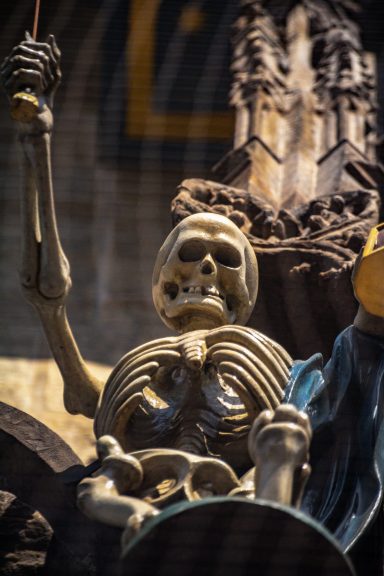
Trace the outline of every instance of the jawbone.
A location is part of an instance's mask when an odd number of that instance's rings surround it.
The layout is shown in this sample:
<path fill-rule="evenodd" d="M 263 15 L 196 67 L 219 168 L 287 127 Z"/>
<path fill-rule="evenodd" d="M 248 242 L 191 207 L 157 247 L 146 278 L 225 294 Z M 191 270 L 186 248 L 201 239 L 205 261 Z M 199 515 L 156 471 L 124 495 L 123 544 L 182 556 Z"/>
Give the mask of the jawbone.
<path fill-rule="evenodd" d="M 235 321 L 234 314 L 229 311 L 225 299 L 218 295 L 214 294 L 202 294 L 197 288 L 195 292 L 189 291 L 188 292 L 180 291 L 174 299 L 169 302 L 165 309 L 165 315 L 179 325 L 180 331 L 184 332 L 188 330 L 205 329 L 209 329 L 233 323 Z"/>

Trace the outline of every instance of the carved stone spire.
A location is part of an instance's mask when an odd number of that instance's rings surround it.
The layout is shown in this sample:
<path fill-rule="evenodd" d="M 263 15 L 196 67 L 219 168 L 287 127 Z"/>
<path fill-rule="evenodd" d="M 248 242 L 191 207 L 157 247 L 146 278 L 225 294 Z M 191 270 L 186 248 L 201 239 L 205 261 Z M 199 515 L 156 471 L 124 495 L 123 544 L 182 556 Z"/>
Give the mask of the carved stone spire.
<path fill-rule="evenodd" d="M 362 50 L 358 28 L 354 20 L 357 10 L 351 3 L 311 0 L 289 3 L 245 0 L 242 5 L 234 32 L 233 83 L 230 101 L 236 111 L 236 126 L 233 152 L 217 166 L 216 173 L 223 182 L 246 190 L 268 201 L 276 208 L 290 208 L 319 196 L 350 188 L 350 182 L 333 181 L 333 190 L 323 189 L 323 159 L 327 158 L 325 171 L 329 171 L 330 157 L 340 143 L 346 140 L 368 159 L 374 161 L 375 127 L 375 86 L 371 63 Z M 245 152 L 246 162 L 238 162 Z"/>
<path fill-rule="evenodd" d="M 219 212 L 231 218 L 249 235 L 260 263 L 261 291 L 253 324 L 283 343 L 293 355 L 303 356 L 319 350 L 328 353 L 337 332 L 353 320 L 356 305 L 350 284 L 350 274 L 356 257 L 371 227 L 377 223 L 379 211 L 379 189 L 383 180 L 382 169 L 376 164 L 375 150 L 378 139 L 376 131 L 376 94 L 373 56 L 362 49 L 359 25 L 359 4 L 349 0 L 243 0 L 234 28 L 232 69 L 233 79 L 230 101 L 236 112 L 234 147 L 214 168 L 215 182 L 189 180 L 182 185 L 174 204 L 174 217 L 177 221 L 191 212 L 205 210 Z"/>

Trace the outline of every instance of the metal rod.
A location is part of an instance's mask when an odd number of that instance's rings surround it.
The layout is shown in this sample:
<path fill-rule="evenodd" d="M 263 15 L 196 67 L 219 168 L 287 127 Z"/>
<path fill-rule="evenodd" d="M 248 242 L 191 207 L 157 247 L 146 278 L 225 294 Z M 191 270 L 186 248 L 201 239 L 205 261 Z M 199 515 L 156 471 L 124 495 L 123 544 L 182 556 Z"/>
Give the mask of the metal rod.
<path fill-rule="evenodd" d="M 33 28 L 32 38 L 36 41 L 37 37 L 38 24 L 40 7 L 40 0 L 36 0 L 35 5 L 34 21 Z"/>

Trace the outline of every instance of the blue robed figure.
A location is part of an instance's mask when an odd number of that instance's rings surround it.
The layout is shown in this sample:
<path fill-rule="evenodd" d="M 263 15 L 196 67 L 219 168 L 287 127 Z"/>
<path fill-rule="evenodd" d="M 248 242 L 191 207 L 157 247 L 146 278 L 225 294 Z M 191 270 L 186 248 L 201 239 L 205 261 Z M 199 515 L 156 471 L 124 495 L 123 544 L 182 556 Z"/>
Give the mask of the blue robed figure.
<path fill-rule="evenodd" d="M 354 324 L 343 331 L 336 340 L 330 360 L 324 368 L 322 356 L 318 353 L 305 361 L 295 361 L 285 396 L 285 402 L 294 404 L 310 416 L 313 432 L 311 451 L 312 471 L 302 503 L 302 509 L 324 525 L 337 539 L 346 553 L 354 549 L 356 544 L 372 525 L 376 526 L 375 534 L 370 533 L 371 546 L 382 526 L 377 520 L 381 515 L 384 474 L 384 425 L 383 421 L 384 401 L 384 339 L 383 298 L 384 284 L 382 260 L 384 253 L 383 243 L 384 229 L 382 224 L 372 231 L 363 253 L 357 261 L 353 280 L 356 295 L 360 302 L 360 308 Z"/>

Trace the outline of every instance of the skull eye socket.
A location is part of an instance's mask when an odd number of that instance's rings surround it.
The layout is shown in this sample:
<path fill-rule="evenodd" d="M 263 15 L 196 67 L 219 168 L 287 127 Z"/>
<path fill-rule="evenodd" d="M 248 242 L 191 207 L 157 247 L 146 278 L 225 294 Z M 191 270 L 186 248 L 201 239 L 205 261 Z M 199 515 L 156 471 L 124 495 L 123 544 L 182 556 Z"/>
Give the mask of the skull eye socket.
<path fill-rule="evenodd" d="M 185 242 L 179 250 L 178 255 L 181 261 L 186 262 L 196 262 L 200 260 L 204 257 L 206 253 L 206 249 L 204 245 L 200 242 L 196 240 L 190 240 Z"/>
<path fill-rule="evenodd" d="M 218 248 L 215 252 L 214 255 L 215 260 L 220 264 L 226 267 L 233 268 L 237 268 L 241 266 L 242 262 L 242 258 L 240 253 L 237 249 L 230 245 L 226 245 Z"/>

